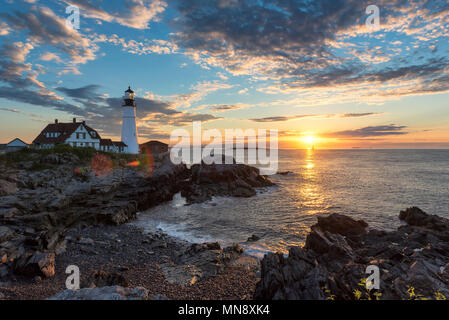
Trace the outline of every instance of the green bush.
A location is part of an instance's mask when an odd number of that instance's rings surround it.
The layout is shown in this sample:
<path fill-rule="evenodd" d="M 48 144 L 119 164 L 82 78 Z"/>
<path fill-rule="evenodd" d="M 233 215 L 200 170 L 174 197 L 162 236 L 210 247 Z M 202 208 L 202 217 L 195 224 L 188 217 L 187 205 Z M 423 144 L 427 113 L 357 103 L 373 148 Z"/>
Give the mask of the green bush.
<path fill-rule="evenodd" d="M 104 154 L 112 160 L 114 165 L 121 165 L 138 161 L 146 168 L 149 165 L 145 162 L 144 156 L 140 155 L 122 154 L 106 152 L 97 150 L 91 147 L 73 147 L 67 144 L 57 144 L 54 148 L 48 149 L 25 148 L 20 150 L 0 155 L 0 161 L 4 162 L 8 165 L 13 166 L 18 163 L 22 162 L 33 161 L 33 167 L 29 170 L 36 171 L 47 169 L 49 167 L 41 165 L 39 160 L 44 156 L 51 154 L 74 154 L 79 158 L 81 163 L 85 164 L 91 161 L 96 154 Z"/>
<path fill-rule="evenodd" d="M 4 160 L 8 165 L 12 165 L 15 163 L 26 161 L 30 161 L 33 160 L 33 155 L 34 151 L 28 148 L 24 148 L 19 150 L 6 153 L 2 155 Z"/>
<path fill-rule="evenodd" d="M 53 166 L 48 164 L 43 164 L 39 162 L 35 161 L 31 167 L 30 166 L 29 171 L 42 171 L 44 170 L 53 168 Z"/>
<path fill-rule="evenodd" d="M 54 152 L 57 153 L 73 153 L 73 149 L 70 145 L 66 144 L 57 144 L 53 149 Z M 51 150 L 50 148 L 49 150 Z"/>
<path fill-rule="evenodd" d="M 56 153 L 61 154 L 68 153 L 73 154 L 77 156 L 83 161 L 87 161 L 91 159 L 98 152 L 95 148 L 89 147 L 73 147 L 67 144 L 58 144 L 52 149 L 48 149 L 50 153 Z"/>

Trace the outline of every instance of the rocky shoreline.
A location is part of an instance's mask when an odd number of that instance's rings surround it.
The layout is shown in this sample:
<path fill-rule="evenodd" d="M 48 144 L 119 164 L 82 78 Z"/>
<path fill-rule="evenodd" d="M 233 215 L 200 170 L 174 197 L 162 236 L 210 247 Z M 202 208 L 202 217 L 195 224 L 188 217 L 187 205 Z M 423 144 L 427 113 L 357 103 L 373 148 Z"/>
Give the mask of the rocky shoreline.
<path fill-rule="evenodd" d="M 136 218 L 136 213 L 173 199 L 174 194 L 181 193 L 189 204 L 206 201 L 216 196 L 250 197 L 256 194 L 256 188 L 274 185 L 265 177 L 260 175 L 257 169 L 240 164 L 220 165 L 198 165 L 188 168 L 184 165 L 173 165 L 167 155 L 155 157 L 149 166 L 136 168 L 121 159 L 108 170 L 95 170 L 94 162 L 81 164 L 81 160 L 73 153 L 49 154 L 32 153 L 26 156 L 34 165 L 21 160 L 13 165 L 0 161 L 0 299 L 163 299 L 239 299 L 345 300 L 378 299 L 397 300 L 444 299 L 449 296 L 449 220 L 435 215 L 429 215 L 418 208 L 410 208 L 400 213 L 399 217 L 403 224 L 397 231 L 388 232 L 372 229 L 363 221 L 337 214 L 318 216 L 318 222 L 313 226 L 304 247 L 291 247 L 288 256 L 272 253 L 265 255 L 262 261 L 244 255 L 243 249 L 236 244 L 224 249 L 217 243 L 192 244 L 167 236 L 163 231 L 148 234 L 128 223 Z M 65 290 L 66 268 L 71 265 L 79 266 L 81 274 L 81 289 L 75 292 Z M 365 281 L 367 266 L 378 267 L 380 275 L 380 289 L 367 290 Z M 29 169 L 37 163 L 51 167 L 35 171 Z M 257 236 L 252 236 L 247 241 L 258 241 Z"/>
<path fill-rule="evenodd" d="M 362 220 L 357 221 L 347 216 L 336 214 L 328 216 L 318 217 L 318 223 L 313 226 L 303 248 L 295 247 L 290 249 L 288 257 L 278 254 L 267 254 L 261 262 L 261 280 L 258 284 L 255 294 L 255 299 L 326 300 L 373 300 L 377 299 L 394 300 L 444 300 L 449 298 L 449 220 L 435 215 L 430 215 L 415 207 L 400 212 L 399 218 L 405 223 L 397 231 L 389 232 L 372 229 Z M 369 275 L 366 271 L 368 266 L 378 267 L 380 278 L 379 289 L 368 290 L 365 281 Z"/>
<path fill-rule="evenodd" d="M 129 224 L 125 224 L 118 226 L 93 226 L 80 229 L 72 229 L 66 234 L 67 250 L 55 256 L 54 273 L 53 277 L 28 277 L 14 274 L 5 281 L 0 283 L 0 295 L 1 299 L 26 300 L 48 299 L 66 290 L 66 268 L 72 264 L 80 268 L 80 288 L 88 288 L 119 287 L 131 291 L 136 287 L 145 288 L 139 292 L 139 298 L 158 299 L 182 299 L 191 300 L 214 299 L 252 299 L 256 284 L 259 265 L 257 260 L 245 257 L 238 248 L 222 249 L 218 244 L 194 245 L 168 236 L 162 232 L 146 234 L 140 229 Z M 106 299 L 111 298 L 111 292 L 85 290 L 82 294 L 83 298 Z M 196 269 L 186 268 L 194 265 Z"/>
<path fill-rule="evenodd" d="M 84 164 L 76 154 L 64 152 L 48 154 L 30 151 L 15 163 L 0 162 L 0 283 L 7 288 L 16 280 L 27 287 L 32 279 L 37 283 L 48 281 L 48 288 L 54 288 L 58 280 L 55 274 L 61 273 L 65 255 L 81 250 L 93 255 L 92 264 L 87 273 L 103 271 L 115 256 L 113 252 L 97 252 L 98 248 L 89 248 L 86 243 L 71 242 L 70 233 L 81 229 L 79 237 L 84 238 L 91 227 L 98 228 L 101 235 L 108 226 L 116 226 L 118 232 L 123 228 L 130 233 L 123 224 L 136 219 L 136 213 L 173 199 L 174 194 L 181 193 L 189 204 L 202 202 L 217 196 L 250 197 L 256 194 L 255 188 L 274 185 L 265 177 L 260 175 L 258 169 L 240 164 L 216 165 L 195 165 L 188 169 L 184 164 L 173 166 L 168 154 L 152 157 L 150 165 L 134 167 L 122 159 L 110 169 L 95 164 L 108 162 L 104 155 L 97 155 L 89 162 Z M 194 284 L 231 268 L 240 268 L 237 262 L 242 254 L 242 249 L 237 246 L 222 249 L 218 244 L 193 245 L 181 244 L 176 239 L 168 239 L 165 243 L 166 254 L 155 254 L 155 257 L 165 256 L 164 263 L 147 253 L 156 252 L 154 248 L 147 252 L 140 242 L 124 242 L 125 248 L 118 243 L 109 243 L 108 247 L 120 251 L 125 261 L 134 254 L 133 250 L 144 250 L 137 255 L 145 260 L 139 264 L 156 264 L 164 273 L 163 277 L 176 282 Z M 247 265 L 242 277 L 252 279 L 244 282 L 249 289 L 254 281 L 248 273 Z M 101 236 L 93 243 L 102 245 L 110 240 Z M 195 265 L 195 270 L 187 272 L 184 267 L 190 264 Z M 21 294 L 6 294 L 7 298 L 21 298 Z M 37 164 L 45 170 L 29 170 Z M 43 294 L 29 298 L 44 298 Z M 224 293 L 215 297 L 229 297 Z M 195 294 L 196 298 L 208 297 Z M 142 233 L 134 230 L 135 236 Z M 37 292 L 48 292 L 41 288 Z M 239 294 L 238 299 L 247 296 Z M 25 297 L 28 289 L 23 289 Z"/>

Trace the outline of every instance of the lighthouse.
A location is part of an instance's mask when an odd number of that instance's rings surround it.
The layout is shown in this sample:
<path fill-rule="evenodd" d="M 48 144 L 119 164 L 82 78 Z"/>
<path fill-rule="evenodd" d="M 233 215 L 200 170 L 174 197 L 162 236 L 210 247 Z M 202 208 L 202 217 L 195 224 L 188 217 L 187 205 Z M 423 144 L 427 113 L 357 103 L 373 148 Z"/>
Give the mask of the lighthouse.
<path fill-rule="evenodd" d="M 139 154 L 139 147 L 137 138 L 136 117 L 136 111 L 135 94 L 133 90 L 129 87 L 125 92 L 124 100 L 124 104 L 122 107 L 123 114 L 122 127 L 122 141 L 127 145 L 127 149 L 129 154 Z"/>

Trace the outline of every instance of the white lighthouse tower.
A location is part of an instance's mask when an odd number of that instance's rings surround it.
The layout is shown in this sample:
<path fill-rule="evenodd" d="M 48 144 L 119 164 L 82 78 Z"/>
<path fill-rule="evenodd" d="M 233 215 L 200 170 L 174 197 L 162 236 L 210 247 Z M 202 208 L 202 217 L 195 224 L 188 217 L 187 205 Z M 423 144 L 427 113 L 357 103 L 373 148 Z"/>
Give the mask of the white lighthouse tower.
<path fill-rule="evenodd" d="M 129 87 L 127 91 L 125 91 L 124 101 L 124 105 L 122 107 L 123 112 L 122 129 L 122 140 L 127 146 L 127 153 L 132 154 L 139 154 L 139 147 L 137 138 L 136 117 L 136 113 L 135 94 L 133 90 Z"/>

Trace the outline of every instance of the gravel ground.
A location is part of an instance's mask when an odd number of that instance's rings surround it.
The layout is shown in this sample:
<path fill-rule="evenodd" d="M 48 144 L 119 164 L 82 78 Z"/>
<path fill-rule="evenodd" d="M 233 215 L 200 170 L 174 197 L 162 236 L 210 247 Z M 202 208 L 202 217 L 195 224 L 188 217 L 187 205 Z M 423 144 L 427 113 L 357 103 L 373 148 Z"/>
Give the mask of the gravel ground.
<path fill-rule="evenodd" d="M 143 233 L 139 228 L 129 225 L 122 225 L 117 227 L 107 226 L 91 227 L 81 230 L 71 230 L 68 234 L 67 250 L 56 257 L 55 276 L 49 279 L 29 279 L 17 276 L 7 283 L 0 283 L 0 299 L 44 299 L 50 297 L 58 292 L 66 289 L 65 284 L 67 275 L 64 270 L 70 265 L 76 265 L 80 268 L 81 282 L 94 272 L 100 270 L 122 274 L 128 282 L 130 287 L 141 286 L 146 287 L 151 295 L 161 295 L 171 299 L 199 300 L 204 299 L 223 300 L 230 299 L 252 299 L 258 279 L 254 273 L 243 266 L 233 265 L 226 267 L 222 273 L 207 279 L 201 279 L 191 286 L 184 286 L 167 282 L 159 264 L 165 262 L 169 262 L 174 255 L 185 247 L 187 243 L 168 237 L 162 233 L 148 235 Z"/>

